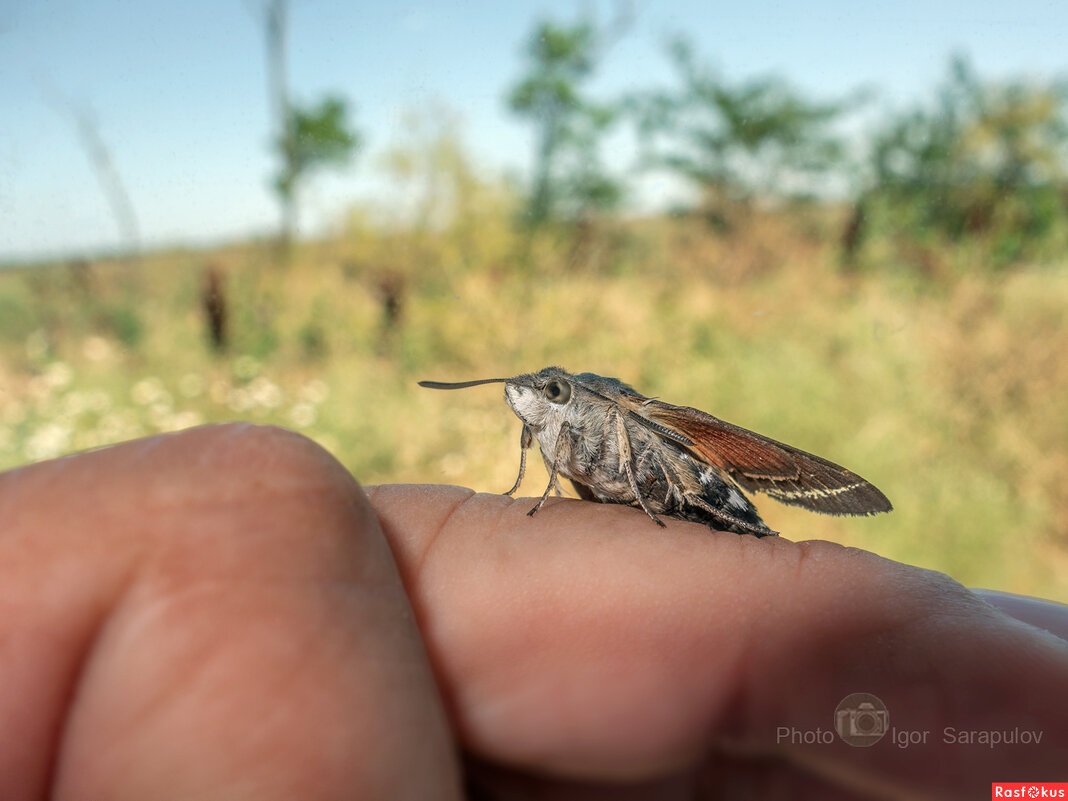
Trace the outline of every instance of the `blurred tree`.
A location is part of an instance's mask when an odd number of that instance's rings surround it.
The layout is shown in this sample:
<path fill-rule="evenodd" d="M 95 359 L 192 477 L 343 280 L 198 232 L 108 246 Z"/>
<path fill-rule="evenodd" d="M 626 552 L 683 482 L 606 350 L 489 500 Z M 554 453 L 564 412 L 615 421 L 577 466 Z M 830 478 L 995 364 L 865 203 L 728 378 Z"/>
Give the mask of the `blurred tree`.
<path fill-rule="evenodd" d="M 622 195 L 622 187 L 605 169 L 599 157 L 600 142 L 617 118 L 617 109 L 611 104 L 598 104 L 583 96 L 581 85 L 590 78 L 607 47 L 630 26 L 630 14 L 625 6 L 620 8 L 615 21 L 602 30 L 589 21 L 573 25 L 561 25 L 547 21 L 538 24 L 527 41 L 528 72 L 512 89 L 509 95 L 509 105 L 517 115 L 531 119 L 537 130 L 533 185 L 525 219 L 531 227 L 538 227 L 550 219 L 562 217 L 580 218 L 592 211 L 609 209 L 617 205 Z"/>
<path fill-rule="evenodd" d="M 130 195 L 116 165 L 111 151 L 100 132 L 100 127 L 95 115 L 88 106 L 79 106 L 46 81 L 40 81 L 40 86 L 47 101 L 60 113 L 69 116 L 75 127 L 83 150 L 92 167 L 114 217 L 128 254 L 135 256 L 140 249 L 140 239 L 138 217 Z"/>
<path fill-rule="evenodd" d="M 331 166 L 343 166 L 349 162 L 360 145 L 360 136 L 347 122 L 347 105 L 342 98 L 329 96 L 316 105 L 305 107 L 290 104 L 288 125 L 276 144 L 282 162 L 274 183 L 283 205 L 283 241 L 288 242 L 295 232 L 298 220 L 298 192 L 302 184 L 313 171 Z"/>
<path fill-rule="evenodd" d="M 707 210 L 717 216 L 737 206 L 748 206 L 754 199 L 817 194 L 829 174 L 843 163 L 843 143 L 832 130 L 833 123 L 858 103 L 858 98 L 826 104 L 811 103 L 781 79 L 766 76 L 733 84 L 698 61 L 688 40 L 680 37 L 671 42 L 668 49 L 680 82 L 678 89 L 639 93 L 628 98 L 627 107 L 636 119 L 646 167 L 673 170 L 698 186 Z"/>
<path fill-rule="evenodd" d="M 955 57 L 933 108 L 918 107 L 889 119 L 874 139 L 870 169 L 872 183 L 866 194 L 866 206 L 879 208 L 883 226 L 916 238 L 936 234 L 954 242 L 968 235 L 988 237 L 1001 264 L 1021 257 L 1032 246 L 1066 229 L 1065 195 L 1068 159 L 1067 87 L 1062 83 L 1039 84 L 1026 82 L 982 83 L 965 57 Z"/>
<path fill-rule="evenodd" d="M 382 166 L 412 205 L 398 211 L 417 233 L 446 230 L 459 220 L 471 216 L 480 186 L 478 172 L 462 143 L 460 116 L 443 104 L 433 104 L 422 109 L 405 112 L 402 116 L 402 133 L 393 139 L 390 148 L 382 155 Z"/>
<path fill-rule="evenodd" d="M 287 65 L 287 0 L 263 0 L 263 14 L 266 36 L 268 68 L 268 88 L 277 131 L 275 143 L 281 162 L 274 184 L 282 206 L 280 241 L 283 252 L 287 252 L 298 225 L 299 189 L 310 173 L 322 168 L 347 164 L 360 145 L 360 135 L 349 125 L 347 104 L 341 97 L 328 96 L 317 105 L 297 106 L 289 98 Z"/>

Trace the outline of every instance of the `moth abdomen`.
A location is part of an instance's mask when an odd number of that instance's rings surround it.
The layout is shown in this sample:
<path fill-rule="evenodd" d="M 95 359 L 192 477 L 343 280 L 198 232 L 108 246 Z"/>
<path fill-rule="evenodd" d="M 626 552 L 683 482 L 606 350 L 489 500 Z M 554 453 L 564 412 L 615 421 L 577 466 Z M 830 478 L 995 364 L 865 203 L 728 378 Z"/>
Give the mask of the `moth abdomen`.
<path fill-rule="evenodd" d="M 777 535 L 762 520 L 750 499 L 728 478 L 715 469 L 685 456 L 686 467 L 690 474 L 689 480 L 684 482 L 682 514 L 689 520 L 703 523 L 713 529 L 752 534 L 759 536 Z"/>
<path fill-rule="evenodd" d="M 637 482 L 645 502 L 655 513 L 702 524 L 716 530 L 765 536 L 776 535 L 761 519 L 753 503 L 730 478 L 714 467 L 699 461 L 670 442 L 654 438 L 644 441 L 641 451 L 636 456 Z M 632 496 L 614 500 L 610 492 L 604 497 L 594 489 L 594 494 L 605 502 L 627 502 L 639 507 L 638 500 Z"/>

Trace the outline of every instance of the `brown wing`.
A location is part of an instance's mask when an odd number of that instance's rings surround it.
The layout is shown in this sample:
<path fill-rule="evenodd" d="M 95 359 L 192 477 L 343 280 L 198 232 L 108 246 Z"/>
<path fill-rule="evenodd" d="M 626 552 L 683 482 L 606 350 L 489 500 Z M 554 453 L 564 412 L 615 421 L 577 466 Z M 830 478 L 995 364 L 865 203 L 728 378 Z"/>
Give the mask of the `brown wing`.
<path fill-rule="evenodd" d="M 683 445 L 696 456 L 724 470 L 744 489 L 764 493 L 785 504 L 800 506 L 816 512 L 839 515 L 868 515 L 892 510 L 890 502 L 877 488 L 856 474 L 830 461 L 726 422 L 694 408 L 676 406 L 651 399 L 644 399 L 631 407 L 636 414 L 652 423 L 653 430 L 662 427 L 683 435 L 691 441 L 692 445 Z"/>

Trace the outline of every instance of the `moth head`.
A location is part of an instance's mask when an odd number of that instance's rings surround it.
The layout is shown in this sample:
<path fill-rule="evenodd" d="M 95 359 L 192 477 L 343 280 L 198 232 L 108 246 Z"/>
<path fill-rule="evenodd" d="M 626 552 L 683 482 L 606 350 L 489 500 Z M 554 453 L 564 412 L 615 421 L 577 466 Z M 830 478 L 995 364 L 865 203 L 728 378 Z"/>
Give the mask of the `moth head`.
<path fill-rule="evenodd" d="M 505 397 L 508 404 L 522 421 L 537 430 L 547 427 L 556 428 L 562 420 L 566 418 L 575 394 L 573 377 L 558 368 L 545 368 L 539 372 L 515 377 L 505 382 Z"/>

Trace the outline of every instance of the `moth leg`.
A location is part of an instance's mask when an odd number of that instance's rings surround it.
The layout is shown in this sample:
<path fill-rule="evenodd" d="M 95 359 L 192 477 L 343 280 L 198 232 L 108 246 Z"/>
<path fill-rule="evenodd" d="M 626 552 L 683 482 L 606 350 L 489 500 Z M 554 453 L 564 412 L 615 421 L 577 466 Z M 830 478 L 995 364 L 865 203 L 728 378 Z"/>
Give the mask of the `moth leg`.
<path fill-rule="evenodd" d="M 613 410 L 620 467 L 625 473 L 630 487 L 640 506 L 653 521 L 660 527 L 665 527 L 665 525 L 648 506 L 637 484 L 634 467 L 633 453 L 628 433 L 622 418 L 618 411 Z"/>
<path fill-rule="evenodd" d="M 524 424 L 522 429 L 520 442 L 521 446 L 521 459 L 518 476 L 513 486 L 504 494 L 511 497 L 518 489 L 524 476 L 525 472 L 526 453 L 532 443 L 532 434 L 528 426 Z"/>
<path fill-rule="evenodd" d="M 536 504 L 527 514 L 533 516 L 542 506 L 552 491 L 557 486 L 558 480 L 557 459 L 568 441 L 570 429 L 568 422 L 563 422 L 560 427 L 556 443 L 553 451 L 554 455 L 554 459 L 552 463 L 547 465 L 550 473 L 549 482 L 539 501 Z"/>
<path fill-rule="evenodd" d="M 663 471 L 669 489 L 665 495 L 665 505 L 669 505 L 673 499 L 681 506 L 685 501 L 685 487 L 676 469 L 670 462 L 670 458 L 666 458 L 658 447 L 652 457 L 655 461 L 657 466 Z"/>
<path fill-rule="evenodd" d="M 771 536 L 778 536 L 778 532 L 774 531 L 767 527 L 756 526 L 730 514 L 712 506 L 699 497 L 693 494 L 687 494 L 685 497 L 687 502 L 700 508 L 712 516 L 758 537 Z"/>

